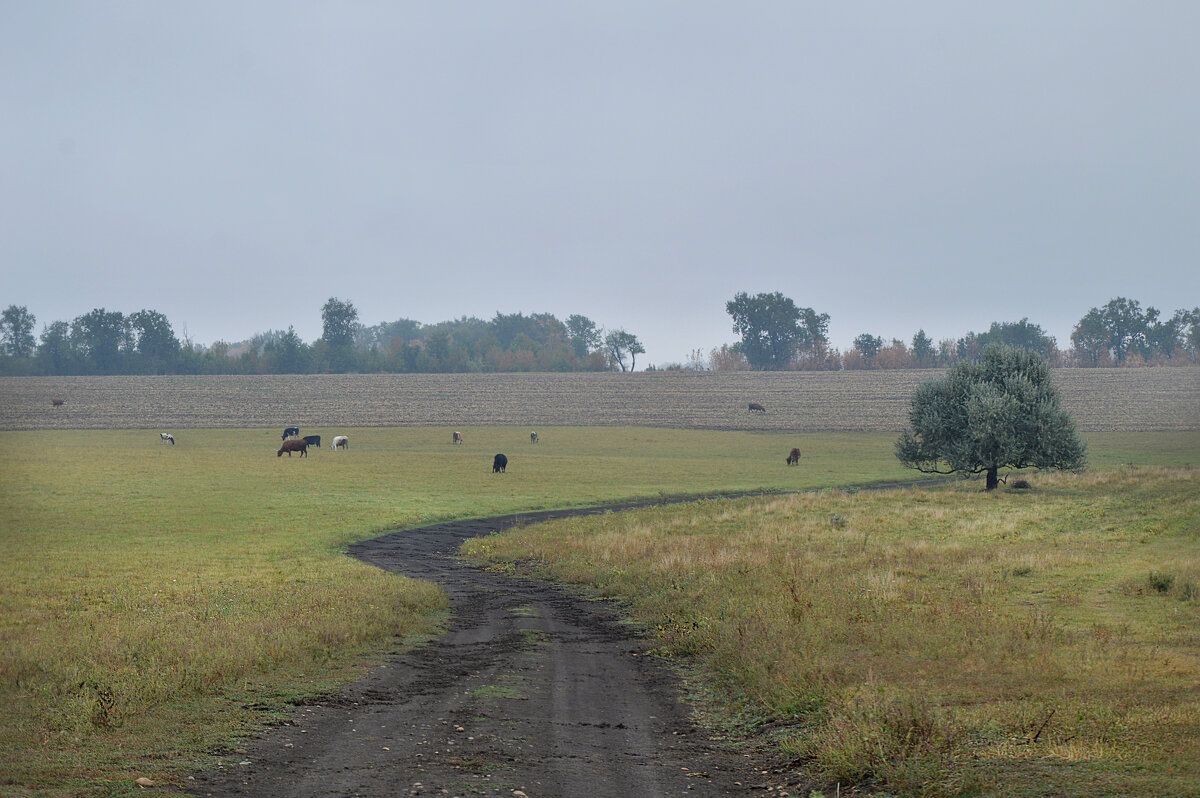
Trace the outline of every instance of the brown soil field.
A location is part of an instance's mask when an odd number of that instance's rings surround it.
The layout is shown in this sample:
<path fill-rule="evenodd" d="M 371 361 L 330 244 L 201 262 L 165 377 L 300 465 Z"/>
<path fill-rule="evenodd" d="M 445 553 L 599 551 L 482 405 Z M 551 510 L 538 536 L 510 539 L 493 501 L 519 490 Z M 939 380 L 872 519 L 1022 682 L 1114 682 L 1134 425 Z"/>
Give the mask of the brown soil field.
<path fill-rule="evenodd" d="M 580 374 L 459 374 L 222 376 L 0 377 L 0 430 L 288 427 L 457 426 L 503 425 L 586 426 L 621 425 L 733 430 L 850 431 L 897 431 L 904 426 L 911 397 L 918 384 L 945 372 L 923 370 L 904 371 L 679 373 L 675 372 Z M 1052 376 L 1080 431 L 1200 430 L 1200 367 L 1123 369 L 1057 369 Z M 767 413 L 748 413 L 749 402 L 764 404 Z M 52 397 L 65 400 L 61 407 L 51 406 Z"/>

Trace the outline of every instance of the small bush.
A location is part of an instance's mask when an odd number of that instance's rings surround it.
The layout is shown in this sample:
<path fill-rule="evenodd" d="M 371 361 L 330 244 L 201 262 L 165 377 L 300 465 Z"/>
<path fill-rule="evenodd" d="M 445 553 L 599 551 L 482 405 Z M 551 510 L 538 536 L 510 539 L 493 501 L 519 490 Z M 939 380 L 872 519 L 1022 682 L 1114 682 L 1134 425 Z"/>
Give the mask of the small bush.
<path fill-rule="evenodd" d="M 1155 571 L 1151 571 L 1148 577 L 1148 582 L 1151 588 L 1160 593 L 1165 593 L 1169 592 L 1174 582 L 1174 576 L 1172 575 Z"/>

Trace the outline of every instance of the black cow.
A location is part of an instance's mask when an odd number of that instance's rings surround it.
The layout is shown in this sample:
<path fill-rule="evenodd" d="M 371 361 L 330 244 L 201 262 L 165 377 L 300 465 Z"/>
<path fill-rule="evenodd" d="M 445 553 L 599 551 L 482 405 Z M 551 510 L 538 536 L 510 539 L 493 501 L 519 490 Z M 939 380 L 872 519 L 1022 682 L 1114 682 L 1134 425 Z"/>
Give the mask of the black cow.
<path fill-rule="evenodd" d="M 508 460 L 504 454 L 496 454 L 493 463 L 493 473 L 498 473 L 505 472 Z"/>
<path fill-rule="evenodd" d="M 786 461 L 787 465 L 797 465 L 799 462 L 801 457 L 801 453 L 799 449 L 794 447 L 790 451 Z"/>
<path fill-rule="evenodd" d="M 311 435 L 309 436 L 304 436 L 303 440 L 308 443 L 308 445 L 312 446 L 316 448 L 321 448 L 321 437 L 318 435 Z"/>
<path fill-rule="evenodd" d="M 286 440 L 291 437 L 295 437 L 299 436 L 299 427 L 289 427 L 284 430 L 282 436 L 282 440 Z"/>
<path fill-rule="evenodd" d="M 748 412 L 755 412 L 764 413 L 767 411 L 763 405 L 756 403 L 749 403 L 748 408 Z"/>

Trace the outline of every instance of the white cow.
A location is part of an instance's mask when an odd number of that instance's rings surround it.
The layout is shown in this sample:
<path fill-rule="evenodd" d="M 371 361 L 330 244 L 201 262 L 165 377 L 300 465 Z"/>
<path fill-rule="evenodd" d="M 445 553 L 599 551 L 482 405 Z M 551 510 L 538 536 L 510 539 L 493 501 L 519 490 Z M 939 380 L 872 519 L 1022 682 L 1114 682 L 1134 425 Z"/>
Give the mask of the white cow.
<path fill-rule="evenodd" d="M 335 451 L 340 448 L 348 448 L 348 437 L 343 435 L 334 436 L 331 449 Z"/>
<path fill-rule="evenodd" d="M 174 446 L 175 440 L 171 434 L 163 432 L 164 433 L 160 433 L 160 443 L 169 443 Z"/>

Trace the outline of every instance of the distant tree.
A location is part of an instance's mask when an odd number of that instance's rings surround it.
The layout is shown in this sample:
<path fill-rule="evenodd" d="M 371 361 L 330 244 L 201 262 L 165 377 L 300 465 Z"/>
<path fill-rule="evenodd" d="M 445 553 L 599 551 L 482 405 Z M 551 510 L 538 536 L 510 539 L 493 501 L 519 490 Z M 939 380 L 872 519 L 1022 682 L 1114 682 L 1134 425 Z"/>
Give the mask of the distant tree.
<path fill-rule="evenodd" d="M 75 319 L 71 326 L 71 341 L 76 355 L 83 359 L 89 372 L 103 374 L 120 373 L 122 352 L 130 350 L 132 342 L 128 321 L 122 312 L 109 312 L 101 307 Z"/>
<path fill-rule="evenodd" d="M 66 321 L 56 321 L 45 327 L 41 334 L 40 343 L 35 357 L 39 364 L 40 371 L 47 374 L 56 375 L 64 375 L 70 373 L 74 368 L 75 354 L 70 335 L 70 327 Z"/>
<path fill-rule="evenodd" d="M 713 348 L 709 354 L 709 370 L 722 372 L 735 371 L 745 371 L 750 369 L 750 365 L 746 358 L 737 349 L 726 344 Z"/>
<path fill-rule="evenodd" d="M 896 455 L 903 464 L 925 473 L 985 473 L 987 490 L 998 487 L 998 469 L 1031 467 L 1076 470 L 1085 465 L 1085 449 L 1050 380 L 1050 368 L 1044 359 L 1034 353 L 1000 344 L 989 344 L 979 361 L 962 361 L 953 366 L 945 377 L 923 383 L 915 394 L 909 416 L 910 427 L 904 430 L 896 444 Z"/>
<path fill-rule="evenodd" d="M 782 370 L 801 352 L 811 350 L 817 340 L 825 340 L 829 314 L 818 314 L 811 308 L 798 308 L 793 300 L 777 292 L 752 296 L 742 292 L 726 303 L 726 309 L 733 320 L 733 329 L 743 339 L 735 346 L 747 359 L 753 368 L 764 370 Z"/>
<path fill-rule="evenodd" d="M 1107 360 L 1108 356 L 1109 332 L 1100 311 L 1093 307 L 1074 327 L 1071 336 L 1071 340 L 1077 356 L 1085 365 L 1098 366 L 1102 359 Z"/>
<path fill-rule="evenodd" d="M 1147 337 L 1150 325 L 1158 318 L 1158 311 L 1152 307 L 1143 312 L 1139 302 L 1118 296 L 1101 308 L 1092 308 L 1076 326 L 1076 330 L 1086 329 L 1079 337 L 1089 345 L 1095 346 L 1093 338 L 1100 330 L 1106 339 L 1106 347 L 1118 365 L 1123 363 L 1131 352 L 1143 353 L 1147 351 Z M 1073 331 L 1072 340 L 1077 349 L 1081 348 Z"/>
<path fill-rule="evenodd" d="M 1153 315 L 1147 314 L 1149 320 L 1146 332 L 1146 345 L 1149 356 L 1171 359 L 1186 351 L 1186 339 L 1189 329 L 1189 311 L 1177 310 L 1171 318 L 1159 323 L 1157 310 Z"/>
<path fill-rule="evenodd" d="M 937 354 L 932 340 L 925 333 L 921 328 L 912 338 L 911 356 L 915 366 L 919 368 L 929 368 L 935 366 Z"/>
<path fill-rule="evenodd" d="M 14 304 L 5 309 L 0 316 L 0 352 L 10 357 L 26 359 L 33 356 L 37 344 L 33 332 L 37 318 L 24 306 L 18 306 Z"/>
<path fill-rule="evenodd" d="M 310 349 L 300 338 L 291 325 L 286 332 L 282 334 L 279 339 L 268 343 L 265 348 L 264 353 L 274 373 L 287 374 L 301 374 L 309 372 Z"/>
<path fill-rule="evenodd" d="M 323 325 L 323 332 L 322 339 L 332 348 L 353 346 L 355 335 L 358 329 L 358 312 L 350 301 L 344 302 L 331 297 L 322 308 L 321 313 Z"/>
<path fill-rule="evenodd" d="M 182 348 L 165 314 L 151 310 L 141 310 L 129 316 L 128 321 L 133 342 L 133 348 L 141 357 L 143 370 L 155 373 L 171 373 Z"/>
<path fill-rule="evenodd" d="M 330 298 L 321 309 L 323 327 L 322 339 L 329 349 L 325 352 L 330 370 L 337 372 L 352 370 L 355 364 L 354 351 L 355 338 L 359 328 L 357 311 L 352 303 L 340 301 L 336 298 Z"/>
<path fill-rule="evenodd" d="M 1183 344 L 1185 350 L 1193 360 L 1200 360 L 1200 306 L 1190 310 L 1176 310 L 1176 316 L 1181 319 Z"/>
<path fill-rule="evenodd" d="M 645 349 L 636 336 L 622 329 L 618 329 L 609 333 L 605 338 L 605 348 L 613 364 L 619 366 L 621 371 L 634 371 L 636 366 L 636 355 L 645 353 Z M 626 367 L 627 357 L 630 365 Z"/>
<path fill-rule="evenodd" d="M 385 350 L 393 349 L 393 342 L 398 341 L 402 344 L 420 340 L 422 326 L 420 322 L 405 318 L 401 318 L 395 321 L 382 323 L 371 327 L 359 327 L 356 336 L 356 344 L 359 348 L 366 349 L 377 346 Z"/>
<path fill-rule="evenodd" d="M 879 351 L 884 345 L 884 340 L 880 337 L 872 335 L 868 333 L 862 333 L 854 339 L 854 347 L 862 356 L 867 366 L 871 365 L 875 357 Z"/>
<path fill-rule="evenodd" d="M 586 358 L 590 353 L 600 349 L 603 344 L 603 336 L 600 330 L 592 320 L 585 316 L 574 314 L 567 317 L 565 325 L 569 341 L 576 357 L 582 359 Z"/>

